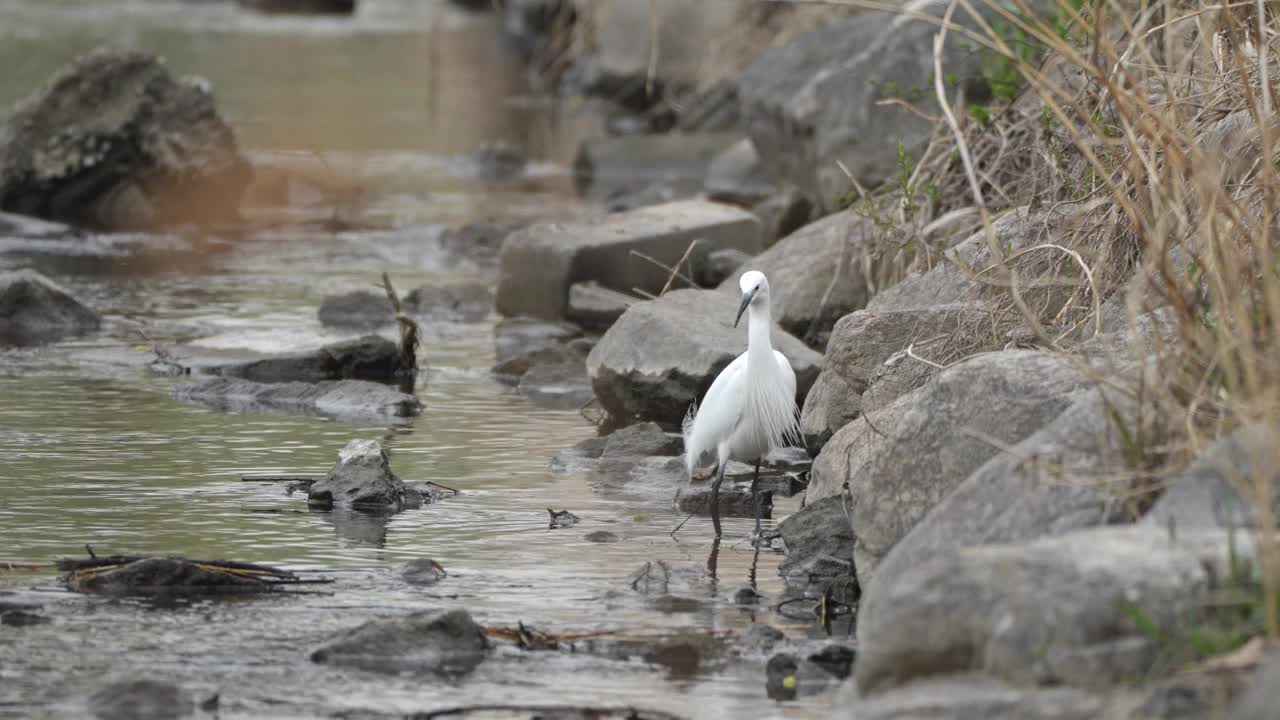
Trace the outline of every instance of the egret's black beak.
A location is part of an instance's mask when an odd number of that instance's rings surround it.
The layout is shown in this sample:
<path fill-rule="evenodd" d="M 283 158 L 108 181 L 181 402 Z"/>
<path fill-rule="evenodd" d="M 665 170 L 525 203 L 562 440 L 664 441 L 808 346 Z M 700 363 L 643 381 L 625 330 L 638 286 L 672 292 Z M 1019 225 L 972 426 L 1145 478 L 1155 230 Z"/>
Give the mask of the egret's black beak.
<path fill-rule="evenodd" d="M 734 327 L 736 328 L 742 316 L 748 308 L 758 290 L 758 287 L 750 291 L 743 293 L 740 305 L 735 318 Z"/>

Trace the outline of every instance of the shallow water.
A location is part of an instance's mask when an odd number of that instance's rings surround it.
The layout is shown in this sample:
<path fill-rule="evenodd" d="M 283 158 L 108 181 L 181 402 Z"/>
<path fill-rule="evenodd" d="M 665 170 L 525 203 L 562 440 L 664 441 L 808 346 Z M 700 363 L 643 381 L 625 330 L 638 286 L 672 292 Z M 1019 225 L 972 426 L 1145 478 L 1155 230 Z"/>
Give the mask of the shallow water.
<path fill-rule="evenodd" d="M 564 154 L 583 120 L 531 98 L 518 66 L 502 49 L 489 22 L 411 0 L 367 0 L 357 20 L 259 18 L 221 2 L 0 0 L 0 63 L 19 70 L 0 75 L 0 104 L 8 106 L 71 57 L 103 41 L 164 53 L 178 72 L 197 72 L 212 80 L 221 108 L 252 153 L 319 147 L 379 186 L 366 216 L 392 225 L 379 232 L 275 231 L 236 240 L 157 235 L 104 235 L 58 238 L 0 237 L 0 270 L 32 266 L 69 287 L 107 317 L 101 334 L 48 347 L 0 351 L 0 558 L 44 562 L 85 553 L 171 553 L 265 563 L 320 573 L 337 581 L 314 594 L 159 609 L 65 593 L 53 575 L 0 574 L 0 599 L 39 602 L 52 622 L 27 628 L 0 627 L 0 717 L 79 717 L 86 695 L 106 680 L 141 672 L 221 694 L 220 717 L 379 716 L 481 702 L 634 704 L 695 717 L 820 717 L 825 697 L 777 705 L 764 696 L 763 655 L 676 675 L 661 667 L 576 656 L 533 656 L 503 650 L 464 680 L 447 682 L 333 670 L 308 663 L 308 648 L 371 617 L 427 608 L 464 606 L 487 625 L 527 624 L 555 632 L 605 628 L 744 629 L 753 622 L 795 623 L 770 612 L 737 608 L 729 598 L 756 573 L 759 590 L 774 601 L 782 595 L 775 554 L 756 555 L 746 541 L 750 521 L 728 519 L 712 601 L 694 613 L 659 614 L 627 591 L 626 577 L 649 559 L 702 567 L 710 549 L 710 523 L 695 517 L 674 541 L 668 531 L 683 518 L 668 500 L 596 492 L 583 474 L 555 475 L 546 468 L 555 452 L 595 432 L 577 412 L 540 410 L 491 378 L 493 323 L 428 325 L 422 351 L 431 368 L 417 382 L 425 412 L 408 426 L 370 426 L 283 415 L 230 415 L 176 402 L 168 396 L 174 381 L 142 370 L 155 341 L 189 358 L 308 349 L 346 336 L 320 327 L 314 310 L 324 295 L 370 287 L 388 269 L 402 292 L 428 282 L 491 278 L 488 270 L 447 256 L 435 242 L 442 224 L 489 218 L 558 217 L 588 212 L 571 195 Z M 277 483 L 242 482 L 242 475 L 322 474 L 347 440 L 375 438 L 391 451 L 394 470 L 406 480 L 431 480 L 462 491 L 436 505 L 386 518 L 308 510 Z M 480 182 L 457 157 L 492 139 L 523 147 L 534 161 L 530 178 L 499 187 Z M 448 568 L 449 578 L 429 590 L 405 585 L 395 572 L 400 562 L 431 556 Z M 583 521 L 573 528 L 547 529 L 547 507 L 572 509 Z M 616 544 L 590 544 L 582 536 L 604 528 L 620 536 Z M 803 622 L 789 629 L 794 636 L 814 632 Z M 794 510 L 794 501 L 779 501 L 778 515 Z"/>

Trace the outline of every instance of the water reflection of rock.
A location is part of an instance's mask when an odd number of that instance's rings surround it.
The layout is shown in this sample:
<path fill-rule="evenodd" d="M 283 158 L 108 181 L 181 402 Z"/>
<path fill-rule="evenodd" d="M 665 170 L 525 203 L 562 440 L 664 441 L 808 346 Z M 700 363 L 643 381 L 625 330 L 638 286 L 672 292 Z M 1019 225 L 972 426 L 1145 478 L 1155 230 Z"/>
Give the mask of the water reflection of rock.
<path fill-rule="evenodd" d="M 386 548 L 387 528 L 393 512 L 357 510 L 347 508 L 335 508 L 327 511 L 319 511 L 326 521 L 333 525 L 341 546 L 346 547 L 357 547 Z"/>

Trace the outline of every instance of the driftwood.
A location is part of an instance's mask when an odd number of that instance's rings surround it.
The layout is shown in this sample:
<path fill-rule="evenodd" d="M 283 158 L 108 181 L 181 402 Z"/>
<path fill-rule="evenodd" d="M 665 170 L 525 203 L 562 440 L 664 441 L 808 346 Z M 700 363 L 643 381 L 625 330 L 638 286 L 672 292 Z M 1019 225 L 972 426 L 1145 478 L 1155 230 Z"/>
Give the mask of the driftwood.
<path fill-rule="evenodd" d="M 410 393 L 412 387 L 412 379 L 418 371 L 417 350 L 419 343 L 419 328 L 416 321 L 404 314 L 398 295 L 393 287 L 388 273 L 384 272 L 382 276 L 384 289 L 391 304 L 400 330 L 400 347 L 401 363 L 409 380 L 409 390 L 403 390 Z"/>
<path fill-rule="evenodd" d="M 325 578 L 304 578 L 292 572 L 265 565 L 221 560 L 194 560 L 181 557 L 119 555 L 98 557 L 86 545 L 90 558 L 68 558 L 57 561 L 55 568 L 65 573 L 64 580 L 72 591 L 120 595 L 188 595 L 266 592 L 293 585 L 327 584 L 333 581 Z"/>

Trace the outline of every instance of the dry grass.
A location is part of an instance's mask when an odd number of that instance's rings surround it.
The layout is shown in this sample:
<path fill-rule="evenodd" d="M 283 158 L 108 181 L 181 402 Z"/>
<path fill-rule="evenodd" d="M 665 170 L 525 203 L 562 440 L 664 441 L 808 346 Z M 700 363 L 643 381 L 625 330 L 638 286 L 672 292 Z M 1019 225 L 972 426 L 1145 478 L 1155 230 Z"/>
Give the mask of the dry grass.
<path fill-rule="evenodd" d="M 986 17 L 998 16 L 1048 48 L 1046 61 L 1029 62 L 1011 50 L 1006 37 L 983 21 L 970 37 L 1014 64 L 1027 89 L 1015 102 L 989 108 L 989 122 L 980 123 L 938 82 L 938 96 L 946 98 L 946 119 L 917 169 L 916 184 L 933 186 L 935 202 L 902 221 L 918 225 L 941 211 L 972 204 L 980 211 L 995 261 L 978 272 L 995 313 L 1020 319 L 1043 346 L 1064 348 L 1099 331 L 1101 303 L 1121 304 L 1130 318 L 1163 307 L 1176 329 L 1138 390 L 1144 410 L 1158 418 L 1158 437 L 1147 437 L 1141 476 L 1168 474 L 1224 433 L 1243 425 L 1262 424 L 1275 434 L 1280 414 L 1280 280 L 1274 226 L 1280 194 L 1275 97 L 1277 19 L 1261 1 L 1219 5 L 1172 2 L 1142 4 L 1101 0 L 1077 10 L 1060 4 L 1058 18 L 1069 17 L 1068 31 L 1040 21 L 1019 2 L 1020 13 L 993 3 L 984 5 Z M 1278 577 L 1273 469 L 1280 467 L 1279 437 L 1253 466 L 1264 471 L 1241 481 L 1239 490 L 1250 500 L 1261 562 L 1267 635 L 1280 636 L 1276 607 Z M 991 228 L 990 211 L 1014 206 L 1088 203 L 1086 221 L 1056 230 L 1053 239 L 1013 253 L 999 247 Z M 954 0 L 948 13 L 979 15 L 968 0 Z"/>

